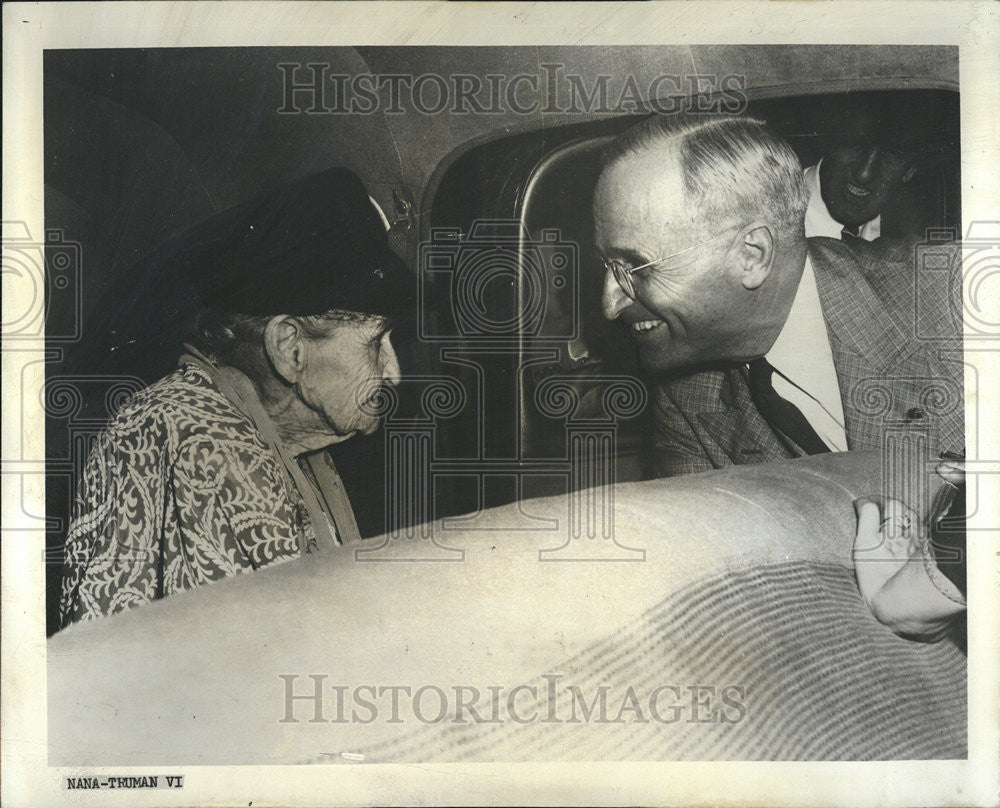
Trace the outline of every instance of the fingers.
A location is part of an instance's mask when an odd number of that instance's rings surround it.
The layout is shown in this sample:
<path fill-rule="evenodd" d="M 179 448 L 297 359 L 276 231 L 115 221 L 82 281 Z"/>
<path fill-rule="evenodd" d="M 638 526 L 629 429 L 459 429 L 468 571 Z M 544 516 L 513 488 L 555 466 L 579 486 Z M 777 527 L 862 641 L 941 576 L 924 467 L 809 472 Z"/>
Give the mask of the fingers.
<path fill-rule="evenodd" d="M 881 511 L 872 498 L 864 497 L 855 501 L 854 505 L 858 515 L 858 528 L 853 549 L 855 573 L 860 593 L 871 609 L 877 594 L 886 583 L 909 559 L 911 549 L 910 530 L 915 523 L 915 514 L 898 500 L 887 499 Z"/>
<path fill-rule="evenodd" d="M 920 521 L 919 516 L 914 510 L 908 507 L 899 500 L 890 499 L 885 502 L 882 521 L 880 526 L 885 539 L 898 539 L 912 536 L 919 532 Z"/>
<path fill-rule="evenodd" d="M 859 511 L 861 506 L 867 504 L 872 504 L 881 509 L 881 499 L 874 496 L 863 496 L 854 500 L 853 502 L 856 512 Z"/>
<path fill-rule="evenodd" d="M 946 481 L 957 486 L 963 484 L 965 480 L 965 465 L 964 461 L 954 460 L 944 460 L 937 465 L 936 470 L 937 474 Z"/>
<path fill-rule="evenodd" d="M 855 553 L 874 549 L 881 544 L 880 530 L 881 520 L 881 515 L 879 507 L 871 498 L 863 497 L 854 501 L 854 505 L 858 519 L 858 524 L 854 547 Z"/>
<path fill-rule="evenodd" d="M 885 541 L 881 531 L 881 513 L 878 504 L 870 498 L 864 497 L 854 502 L 858 518 L 857 532 L 853 548 L 853 557 L 859 592 L 868 606 L 872 608 L 874 598 L 889 578 L 898 568 L 898 564 L 888 555 Z"/>

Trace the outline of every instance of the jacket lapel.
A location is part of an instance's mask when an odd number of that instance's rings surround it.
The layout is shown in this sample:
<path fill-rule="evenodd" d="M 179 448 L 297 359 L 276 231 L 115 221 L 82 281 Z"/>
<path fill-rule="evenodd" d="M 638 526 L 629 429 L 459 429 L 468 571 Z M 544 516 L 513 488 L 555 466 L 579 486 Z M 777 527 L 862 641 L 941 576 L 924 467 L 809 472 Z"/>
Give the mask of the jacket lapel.
<path fill-rule="evenodd" d="M 896 319 L 897 312 L 886 308 L 885 301 L 880 299 L 859 269 L 859 261 L 842 242 L 829 239 L 809 239 L 809 253 L 838 373 L 842 367 L 857 365 L 856 358 L 862 358 L 873 371 L 884 375 L 889 371 L 898 355 L 907 345 L 906 333 Z M 845 363 L 841 360 L 850 355 L 856 361 Z"/>
<path fill-rule="evenodd" d="M 731 462 L 738 465 L 764 462 L 803 454 L 792 446 L 787 448 L 764 420 L 750 399 L 748 387 L 740 369 L 734 368 L 723 372 L 723 379 L 715 406 L 699 413 L 698 417 L 701 427 Z"/>
<path fill-rule="evenodd" d="M 867 243 L 852 248 L 837 240 L 809 239 L 809 251 L 830 341 L 842 401 L 849 449 L 855 447 L 873 429 L 881 429 L 883 414 L 880 407 L 872 408 L 890 387 L 887 383 L 912 346 L 912 340 L 907 340 L 905 318 L 899 312 L 909 300 L 898 302 L 876 294 L 863 270 L 862 258 L 851 251 L 876 249 Z"/>

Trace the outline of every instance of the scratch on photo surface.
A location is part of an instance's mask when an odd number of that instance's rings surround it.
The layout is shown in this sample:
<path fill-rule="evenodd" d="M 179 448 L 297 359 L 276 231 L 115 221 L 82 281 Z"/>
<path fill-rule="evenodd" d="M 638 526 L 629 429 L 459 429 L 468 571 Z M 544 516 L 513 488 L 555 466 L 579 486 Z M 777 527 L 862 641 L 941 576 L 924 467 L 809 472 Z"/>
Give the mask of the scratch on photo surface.
<path fill-rule="evenodd" d="M 831 477 L 810 468 L 799 468 L 799 472 L 821 478 L 822 480 L 835 486 L 849 495 L 852 500 L 859 495 L 855 490 L 849 489 L 846 485 Z"/>
<path fill-rule="evenodd" d="M 744 496 L 724 488 L 713 486 L 713 490 L 737 499 L 750 505 L 755 509 L 761 512 L 769 518 L 776 526 L 781 527 L 781 523 L 769 510 L 758 503 Z"/>

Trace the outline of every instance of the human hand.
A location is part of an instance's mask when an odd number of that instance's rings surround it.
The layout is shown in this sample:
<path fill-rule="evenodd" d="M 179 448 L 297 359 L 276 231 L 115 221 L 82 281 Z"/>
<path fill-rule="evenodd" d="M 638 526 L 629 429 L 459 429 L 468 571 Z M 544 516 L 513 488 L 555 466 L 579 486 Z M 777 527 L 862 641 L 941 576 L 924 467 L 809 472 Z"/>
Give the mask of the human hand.
<path fill-rule="evenodd" d="M 947 459 L 940 462 L 936 467 L 936 473 L 947 482 L 957 487 L 965 483 L 965 462 L 961 459 Z"/>
<path fill-rule="evenodd" d="M 874 603 L 877 595 L 891 578 L 917 554 L 916 535 L 920 517 L 900 501 L 891 499 L 885 503 L 884 512 L 877 501 L 868 497 L 861 497 L 853 503 L 859 520 L 853 551 L 856 575 L 861 595 L 870 608 L 875 611 Z"/>
<path fill-rule="evenodd" d="M 926 565 L 928 534 L 925 524 L 913 510 L 896 500 L 888 500 L 882 510 L 871 498 L 862 498 L 854 502 L 859 522 L 854 547 L 855 570 L 860 593 L 876 618 L 897 633 L 934 638 L 947 629 L 950 619 L 964 609 L 964 599 L 958 591 L 946 592 L 930 578 Z"/>

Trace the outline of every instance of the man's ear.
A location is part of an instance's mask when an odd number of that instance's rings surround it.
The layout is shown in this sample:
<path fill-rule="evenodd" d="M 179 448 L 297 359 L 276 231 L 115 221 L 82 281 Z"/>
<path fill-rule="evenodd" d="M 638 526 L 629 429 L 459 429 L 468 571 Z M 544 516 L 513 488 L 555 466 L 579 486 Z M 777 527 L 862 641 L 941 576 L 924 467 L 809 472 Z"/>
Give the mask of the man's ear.
<path fill-rule="evenodd" d="M 270 319 L 265 327 L 264 338 L 265 349 L 269 360 L 278 375 L 291 385 L 297 382 L 304 365 L 305 357 L 302 327 L 295 318 L 287 315 L 278 315 Z"/>
<path fill-rule="evenodd" d="M 738 274 L 739 281 L 744 288 L 751 290 L 758 288 L 767 279 L 775 257 L 776 241 L 771 225 L 758 221 L 744 231 L 740 242 L 736 245 L 737 257 L 735 264 L 735 270 Z"/>

